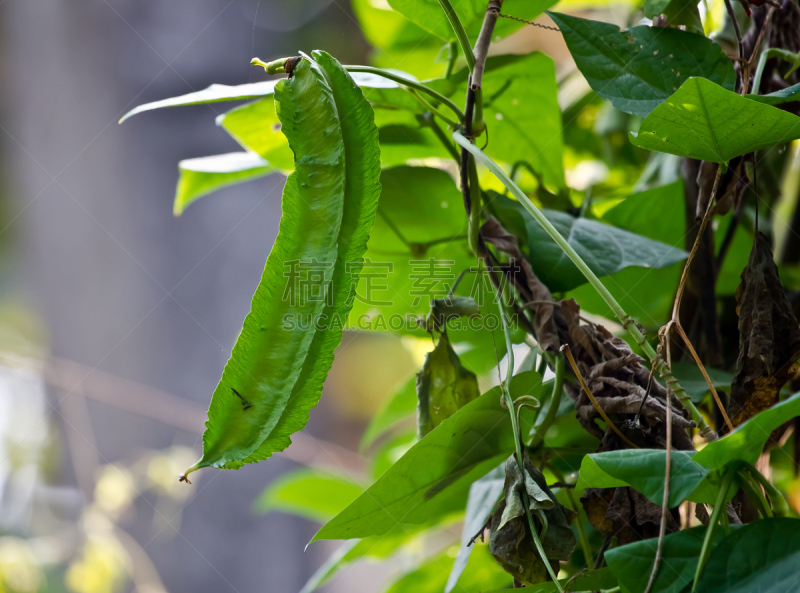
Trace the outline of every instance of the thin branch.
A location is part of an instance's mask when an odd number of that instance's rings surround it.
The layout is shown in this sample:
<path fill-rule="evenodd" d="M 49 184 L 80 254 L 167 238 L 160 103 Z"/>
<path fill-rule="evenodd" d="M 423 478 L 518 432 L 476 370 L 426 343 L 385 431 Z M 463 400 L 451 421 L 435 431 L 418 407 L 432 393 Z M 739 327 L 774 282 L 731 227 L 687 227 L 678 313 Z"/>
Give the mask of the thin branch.
<path fill-rule="evenodd" d="M 666 529 L 667 513 L 670 512 L 668 507 L 671 466 L 672 430 L 672 418 L 671 403 L 672 393 L 668 390 L 665 400 L 666 404 L 666 446 L 665 444 L 666 456 L 664 486 L 662 501 L 662 510 L 657 547 L 653 565 L 649 580 L 644 593 L 650 593 L 658 573 L 662 555 L 663 545 Z M 668 349 L 667 356 L 667 363 L 671 368 L 671 357 Z"/>
<path fill-rule="evenodd" d="M 681 338 L 688 348 L 697 365 L 700 369 L 729 430 L 733 431 L 733 427 L 714 385 L 709 376 L 703 364 L 680 323 L 680 306 L 688 278 L 689 271 L 694 258 L 699 248 L 704 232 L 713 216 L 713 211 L 718 190 L 724 167 L 720 166 L 717 170 L 708 203 L 696 238 L 682 272 L 674 303 L 671 319 L 661 331 L 662 339 L 669 339 L 669 334 L 672 327 L 676 328 Z"/>
<path fill-rule="evenodd" d="M 485 65 L 491 40 L 496 23 L 502 7 L 502 0 L 490 0 L 488 4 L 485 17 L 478 37 L 474 48 L 475 64 L 472 74 L 471 87 L 475 90 L 482 88 L 482 81 L 485 69 Z"/>

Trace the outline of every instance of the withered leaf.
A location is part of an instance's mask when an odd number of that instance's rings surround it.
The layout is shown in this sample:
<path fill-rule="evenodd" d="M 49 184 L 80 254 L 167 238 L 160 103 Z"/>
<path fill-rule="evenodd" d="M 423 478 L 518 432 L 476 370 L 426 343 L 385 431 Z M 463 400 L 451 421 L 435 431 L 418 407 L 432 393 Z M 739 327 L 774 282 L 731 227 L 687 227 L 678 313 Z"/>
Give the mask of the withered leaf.
<path fill-rule="evenodd" d="M 800 329 L 782 285 L 769 243 L 761 233 L 757 231 L 747 268 L 742 272 L 742 282 L 736 292 L 738 307 L 740 339 L 736 373 L 732 384 L 730 410 L 732 424 L 736 426 L 777 402 L 780 389 L 797 371 L 797 359 L 800 354 Z"/>
<path fill-rule="evenodd" d="M 452 415 L 459 409 L 479 396 L 480 392 L 476 376 L 462 365 L 457 355 L 450 345 L 446 333 L 442 333 L 434 350 L 427 354 L 422 370 L 417 374 L 416 387 L 418 399 L 417 407 L 418 435 L 420 440 L 444 420 Z"/>
<path fill-rule="evenodd" d="M 545 519 L 547 527 L 541 543 L 548 561 L 552 563 L 569 559 L 576 545 L 576 539 L 569 525 L 567 514 L 548 487 L 542 474 L 525 453 L 524 472 L 520 471 L 514 454 L 507 461 L 505 467 L 504 499 L 500 501 L 493 511 L 490 523 L 490 550 L 503 568 L 517 580 L 526 584 L 536 584 L 545 580 L 547 568 L 539 555 L 529 529 L 522 496 L 523 488 L 528 496 L 529 505 L 537 527 L 537 533 L 541 533 Z"/>

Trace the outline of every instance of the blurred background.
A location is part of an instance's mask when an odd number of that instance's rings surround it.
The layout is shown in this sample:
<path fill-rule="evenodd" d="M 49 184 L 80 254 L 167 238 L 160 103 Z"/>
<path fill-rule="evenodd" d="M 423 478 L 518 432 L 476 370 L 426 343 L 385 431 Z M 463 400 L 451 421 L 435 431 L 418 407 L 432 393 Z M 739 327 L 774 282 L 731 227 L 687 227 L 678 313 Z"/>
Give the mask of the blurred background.
<path fill-rule="evenodd" d="M 177 483 L 177 474 L 199 457 L 205 410 L 245 315 L 278 228 L 283 177 L 274 176 L 226 189 L 176 218 L 171 213 L 179 160 L 236 150 L 237 146 L 213 121 L 231 105 L 206 105 L 148 113 L 118 127 L 117 120 L 135 105 L 205 88 L 211 83 L 240 84 L 266 78 L 248 63 L 253 56 L 270 59 L 323 47 L 343 63 L 381 62 L 360 29 L 353 10 L 388 7 L 379 0 L 295 0 L 0 0 L 0 531 L 0 591 L 106 593 L 299 591 L 338 543 L 322 542 L 303 549 L 320 524 L 281 513 L 258 513 L 253 501 L 280 475 L 299 466 L 332 467 L 358 480 L 367 475 L 358 445 L 367 417 L 418 369 L 428 346 L 378 334 L 346 335 L 320 405 L 290 449 L 267 462 L 234 471 L 199 471 L 192 486 Z M 527 27 L 503 42 L 502 52 L 542 49 L 557 60 L 560 78 L 571 69 L 560 34 Z M 326 585 L 328 591 L 378 591 L 388 574 L 386 568 L 359 562 Z M 380 64 L 424 75 L 437 55 L 441 41 L 409 48 L 406 61 Z M 598 18 L 623 24 L 631 8 L 625 4 L 605 6 Z M 567 165 L 574 188 L 583 169 Z"/>

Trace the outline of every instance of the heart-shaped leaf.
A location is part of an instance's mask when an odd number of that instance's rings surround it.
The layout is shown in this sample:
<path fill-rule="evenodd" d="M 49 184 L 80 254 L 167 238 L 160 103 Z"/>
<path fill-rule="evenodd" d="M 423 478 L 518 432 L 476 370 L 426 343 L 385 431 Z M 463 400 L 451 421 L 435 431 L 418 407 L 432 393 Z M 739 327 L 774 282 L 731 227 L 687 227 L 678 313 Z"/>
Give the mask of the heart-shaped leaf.
<path fill-rule="evenodd" d="M 703 36 L 677 29 L 636 26 L 622 32 L 616 25 L 548 12 L 561 30 L 568 47 L 579 69 L 595 92 L 612 103 L 619 110 L 644 117 L 676 91 L 691 76 L 705 77 L 732 91 L 736 76 L 731 62 L 725 55 L 720 46 Z"/>
<path fill-rule="evenodd" d="M 637 135 L 632 135 L 633 144 L 647 149 L 695 159 L 726 164 L 732 158 L 800 138 L 800 117 L 765 104 L 741 96 L 703 78 L 690 78 L 672 96 L 645 118 Z"/>

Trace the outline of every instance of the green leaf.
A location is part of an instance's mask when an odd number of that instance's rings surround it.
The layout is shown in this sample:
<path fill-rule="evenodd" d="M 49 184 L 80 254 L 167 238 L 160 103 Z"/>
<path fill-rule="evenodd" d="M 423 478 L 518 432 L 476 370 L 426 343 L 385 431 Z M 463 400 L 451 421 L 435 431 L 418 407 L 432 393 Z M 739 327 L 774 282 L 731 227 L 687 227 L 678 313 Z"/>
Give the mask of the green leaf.
<path fill-rule="evenodd" d="M 756 521 L 737 529 L 714 548 L 695 590 L 704 593 L 786 593 L 797 590 L 800 580 L 800 520 L 791 518 L 774 518 Z"/>
<path fill-rule="evenodd" d="M 239 100 L 243 100 L 272 95 L 278 80 L 271 80 L 232 86 L 217 84 L 213 84 L 205 89 L 187 94 L 140 105 L 126 113 L 118 122 L 121 123 L 136 114 L 161 108 L 202 104 Z"/>
<path fill-rule="evenodd" d="M 434 557 L 418 568 L 403 575 L 388 588 L 384 593 L 441 593 L 445 586 L 449 573 L 454 562 L 452 555 L 447 551 Z M 511 580 L 499 567 L 487 550 L 487 545 L 476 545 L 476 549 L 460 582 L 459 591 L 477 592 L 482 590 L 486 587 L 496 588 L 511 585 Z"/>
<path fill-rule="evenodd" d="M 617 585 L 617 580 L 608 568 L 603 568 L 598 570 L 591 570 L 584 572 L 573 578 L 568 578 L 560 579 L 559 582 L 563 590 L 575 593 L 611 589 Z M 560 591 L 552 581 L 540 584 L 519 588 L 518 591 L 525 593 L 556 593 Z M 490 593 L 507 593 L 508 589 L 489 592 Z"/>
<path fill-rule="evenodd" d="M 710 391 L 701 370 L 694 363 L 673 363 L 671 368 L 673 373 L 687 393 L 691 398 L 693 402 L 698 403 L 702 400 L 703 396 Z M 715 388 L 722 388 L 729 390 L 734 377 L 729 373 L 706 366 L 706 370 L 713 383 Z"/>
<path fill-rule="evenodd" d="M 630 486 L 656 504 L 661 505 L 663 499 L 664 481 L 666 465 L 666 454 L 664 450 L 641 449 L 637 450 L 619 450 L 592 454 L 585 457 L 581 466 L 578 488 L 606 488 L 622 486 Z M 672 450 L 671 455 L 671 466 L 669 496 L 669 507 L 674 508 L 693 493 L 711 471 L 691 460 L 694 452 Z"/>
<path fill-rule="evenodd" d="M 667 535 L 664 540 L 661 565 L 651 593 L 680 593 L 693 579 L 705 534 L 705 527 L 701 526 Z M 639 593 L 645 590 L 652 569 L 657 547 L 657 538 L 652 538 L 611 549 L 606 552 L 605 557 L 609 567 L 618 580 L 623 593 Z M 718 529 L 715 534 L 716 542 L 722 539 L 724 530 Z M 702 593 L 707 593 L 707 589 L 699 588 Z"/>
<path fill-rule="evenodd" d="M 169 107 L 184 106 L 251 99 L 273 95 L 276 87 L 282 79 L 230 86 L 218 84 L 214 84 L 202 90 L 137 106 L 124 115 L 119 121 L 119 124 L 136 114 L 157 109 Z M 354 73 L 350 76 L 361 86 L 379 88 L 398 88 L 397 83 L 369 73 Z"/>
<path fill-rule="evenodd" d="M 417 404 L 416 387 L 416 379 L 412 378 L 386 402 L 374 416 L 362 437 L 360 447 L 362 451 L 368 449 L 380 436 L 403 420 L 411 418 L 415 413 Z"/>
<path fill-rule="evenodd" d="M 376 49 L 370 56 L 370 62 L 379 67 L 394 67 L 401 62 L 404 69 L 426 78 L 433 78 L 445 74 L 446 60 L 437 58 L 442 47 L 442 40 L 412 22 L 394 10 L 386 3 L 379 3 L 372 0 L 352 0 L 352 9 L 359 22 L 364 36 Z"/>
<path fill-rule="evenodd" d="M 800 84 L 797 84 L 766 95 L 759 95 L 749 94 L 745 95 L 746 98 L 771 105 L 777 105 L 793 101 L 800 101 Z"/>
<path fill-rule="evenodd" d="M 294 158 L 291 150 L 282 131 L 282 125 L 276 113 L 273 96 L 235 108 L 217 118 L 217 124 L 223 128 L 244 148 L 259 155 L 276 167 L 285 170 L 290 170 L 294 168 Z"/>
<path fill-rule="evenodd" d="M 633 144 L 647 149 L 700 160 L 724 163 L 735 157 L 800 138 L 800 118 L 790 113 L 741 96 L 703 78 L 691 78 L 682 84 L 679 90 L 644 119 L 637 136 L 630 136 Z"/>
<path fill-rule="evenodd" d="M 417 412 L 418 424 L 418 438 L 422 438 L 448 418 L 480 395 L 477 379 L 474 373 L 464 367 L 447 339 L 447 334 L 442 333 L 434 350 L 427 354 L 421 371 L 417 376 L 416 388 L 418 400 Z"/>
<path fill-rule="evenodd" d="M 284 474 L 270 484 L 255 501 L 254 506 L 255 510 L 262 513 L 279 511 L 309 519 L 324 522 L 333 517 L 359 496 L 365 489 L 346 477 L 316 469 L 304 468 Z"/>
<path fill-rule="evenodd" d="M 558 102 L 555 66 L 551 57 L 535 52 L 521 58 L 517 56 L 502 56 L 489 62 L 483 85 L 483 93 L 485 104 L 484 114 L 489 132 L 489 143 L 487 153 L 498 160 L 511 164 L 521 160 L 528 162 L 541 177 L 545 184 L 555 190 L 565 187 L 562 158 L 563 142 L 561 112 Z"/>
<path fill-rule="evenodd" d="M 598 276 L 609 275 L 631 266 L 654 268 L 663 268 L 688 257 L 685 251 L 600 222 L 584 218 L 576 218 L 566 213 L 544 209 L 543 213 Z M 495 199 L 493 205 L 499 219 L 513 228 L 522 226 L 527 232 L 528 246 L 531 263 L 536 274 L 553 292 L 565 291 L 585 283 L 586 279 L 546 232 L 520 204 L 514 200 L 498 195 Z"/>
<path fill-rule="evenodd" d="M 419 523 L 435 516 L 440 507 L 436 504 L 449 493 L 463 500 L 470 485 L 506 458 L 515 448 L 508 411 L 500 405 L 500 388 L 496 387 L 462 408 L 417 443 L 387 471 L 361 496 L 320 530 L 312 541 L 323 539 L 346 539 L 382 534 L 399 523 Z M 526 372 L 513 377 L 511 383 L 512 395 L 530 394 L 536 396 L 541 389 L 541 379 L 535 372 Z M 523 435 L 529 430 L 531 419 L 527 412 L 523 412 Z"/>
<path fill-rule="evenodd" d="M 383 535 L 345 541 L 307 581 L 300 593 L 311 593 L 326 582 L 343 567 L 357 560 L 364 558 L 379 560 L 387 559 L 415 538 L 419 537 L 420 533 L 426 526 L 415 528 L 397 527 Z"/>
<path fill-rule="evenodd" d="M 787 399 L 761 412 L 738 427 L 732 432 L 720 439 L 709 443 L 694 456 L 694 461 L 710 469 L 720 469 L 732 461 L 738 460 L 753 464 L 757 461 L 770 434 L 777 428 L 789 420 L 800 415 L 800 391 Z"/>
<path fill-rule="evenodd" d="M 491 57 L 487 60 L 485 77 L 483 82 L 484 116 L 488 130 L 489 143 L 486 152 L 497 160 L 510 164 L 522 161 L 530 164 L 541 177 L 545 184 L 554 189 L 565 188 L 562 157 L 563 147 L 562 124 L 553 59 L 541 53 L 534 52 L 526 55 L 504 55 Z M 466 86 L 469 73 L 465 67 L 446 80 L 432 81 L 432 85 L 441 84 L 440 91 L 452 97 L 460 97 Z"/>
<path fill-rule="evenodd" d="M 382 190 L 377 218 L 366 257 L 368 261 L 349 320 L 352 325 L 359 328 L 426 335 L 425 329 L 409 318 L 416 316 L 424 320 L 430 310 L 430 300 L 446 296 L 461 271 L 475 264 L 466 242 L 466 218 L 461 194 L 452 177 L 441 169 L 402 166 L 384 170 L 381 175 Z M 461 283 L 456 294 L 468 297 L 476 275 L 470 274 Z M 473 337 L 476 332 L 450 332 L 453 344 L 463 340 L 466 333 Z M 398 325 L 390 326 L 390 321 L 397 321 Z"/>
<path fill-rule="evenodd" d="M 296 171 L 288 177 L 283 196 L 283 214 L 278 236 L 253 299 L 253 304 L 210 405 L 202 459 L 186 472 L 205 467 L 237 469 L 246 463 L 265 459 L 290 445 L 290 435 L 306 426 L 309 410 L 317 403 L 346 319 L 375 213 L 380 190 L 379 146 L 371 109 L 357 85 L 333 58 L 321 52 L 314 52 L 315 61 L 301 60 L 292 78 L 276 84 L 276 107 L 296 160 Z M 287 294 L 286 265 L 295 270 L 301 264 L 318 267 L 298 295 L 293 277 Z M 300 320 L 304 318 L 318 321 L 305 328 Z"/>
<path fill-rule="evenodd" d="M 501 465 L 476 481 L 470 486 L 460 544 L 453 566 L 444 589 L 444 593 L 450 593 L 456 586 L 467 565 L 472 552 L 476 545 L 471 539 L 483 529 L 497 501 L 503 492 L 505 477 L 504 467 Z"/>
<path fill-rule="evenodd" d="M 175 216 L 179 216 L 192 202 L 217 190 L 235 184 L 265 176 L 274 171 L 270 164 L 256 154 L 248 152 L 237 152 L 213 156 L 188 159 L 179 162 L 180 175 L 176 191 L 173 210 Z"/>
<path fill-rule="evenodd" d="M 436 35 L 445 40 L 454 40 L 455 36 L 452 29 L 443 12 L 438 0 L 389 0 L 389 5 L 422 28 Z M 482 24 L 485 15 L 487 4 L 484 0 L 465 0 L 453 2 L 453 6 L 468 35 L 474 40 L 477 36 Z M 514 16 L 529 20 L 533 20 L 547 8 L 555 4 L 555 0 L 530 0 L 523 3 L 514 3 Z M 523 23 L 507 19 L 498 19 L 494 32 L 495 36 L 502 37 L 507 35 L 523 26 Z"/>
<path fill-rule="evenodd" d="M 579 69 L 593 90 L 619 110 L 644 117 L 669 97 L 690 77 L 704 77 L 733 91 L 736 77 L 732 64 L 718 45 L 703 36 L 677 29 L 637 26 L 622 32 L 616 25 L 548 12 L 561 30 L 568 47 Z"/>
<path fill-rule="evenodd" d="M 651 19 L 662 14 L 665 16 L 666 21 L 669 25 L 676 26 L 684 25 L 689 32 L 704 36 L 704 32 L 702 20 L 698 8 L 698 3 L 694 0 L 646 0 L 644 6 L 644 13 L 646 17 Z"/>

